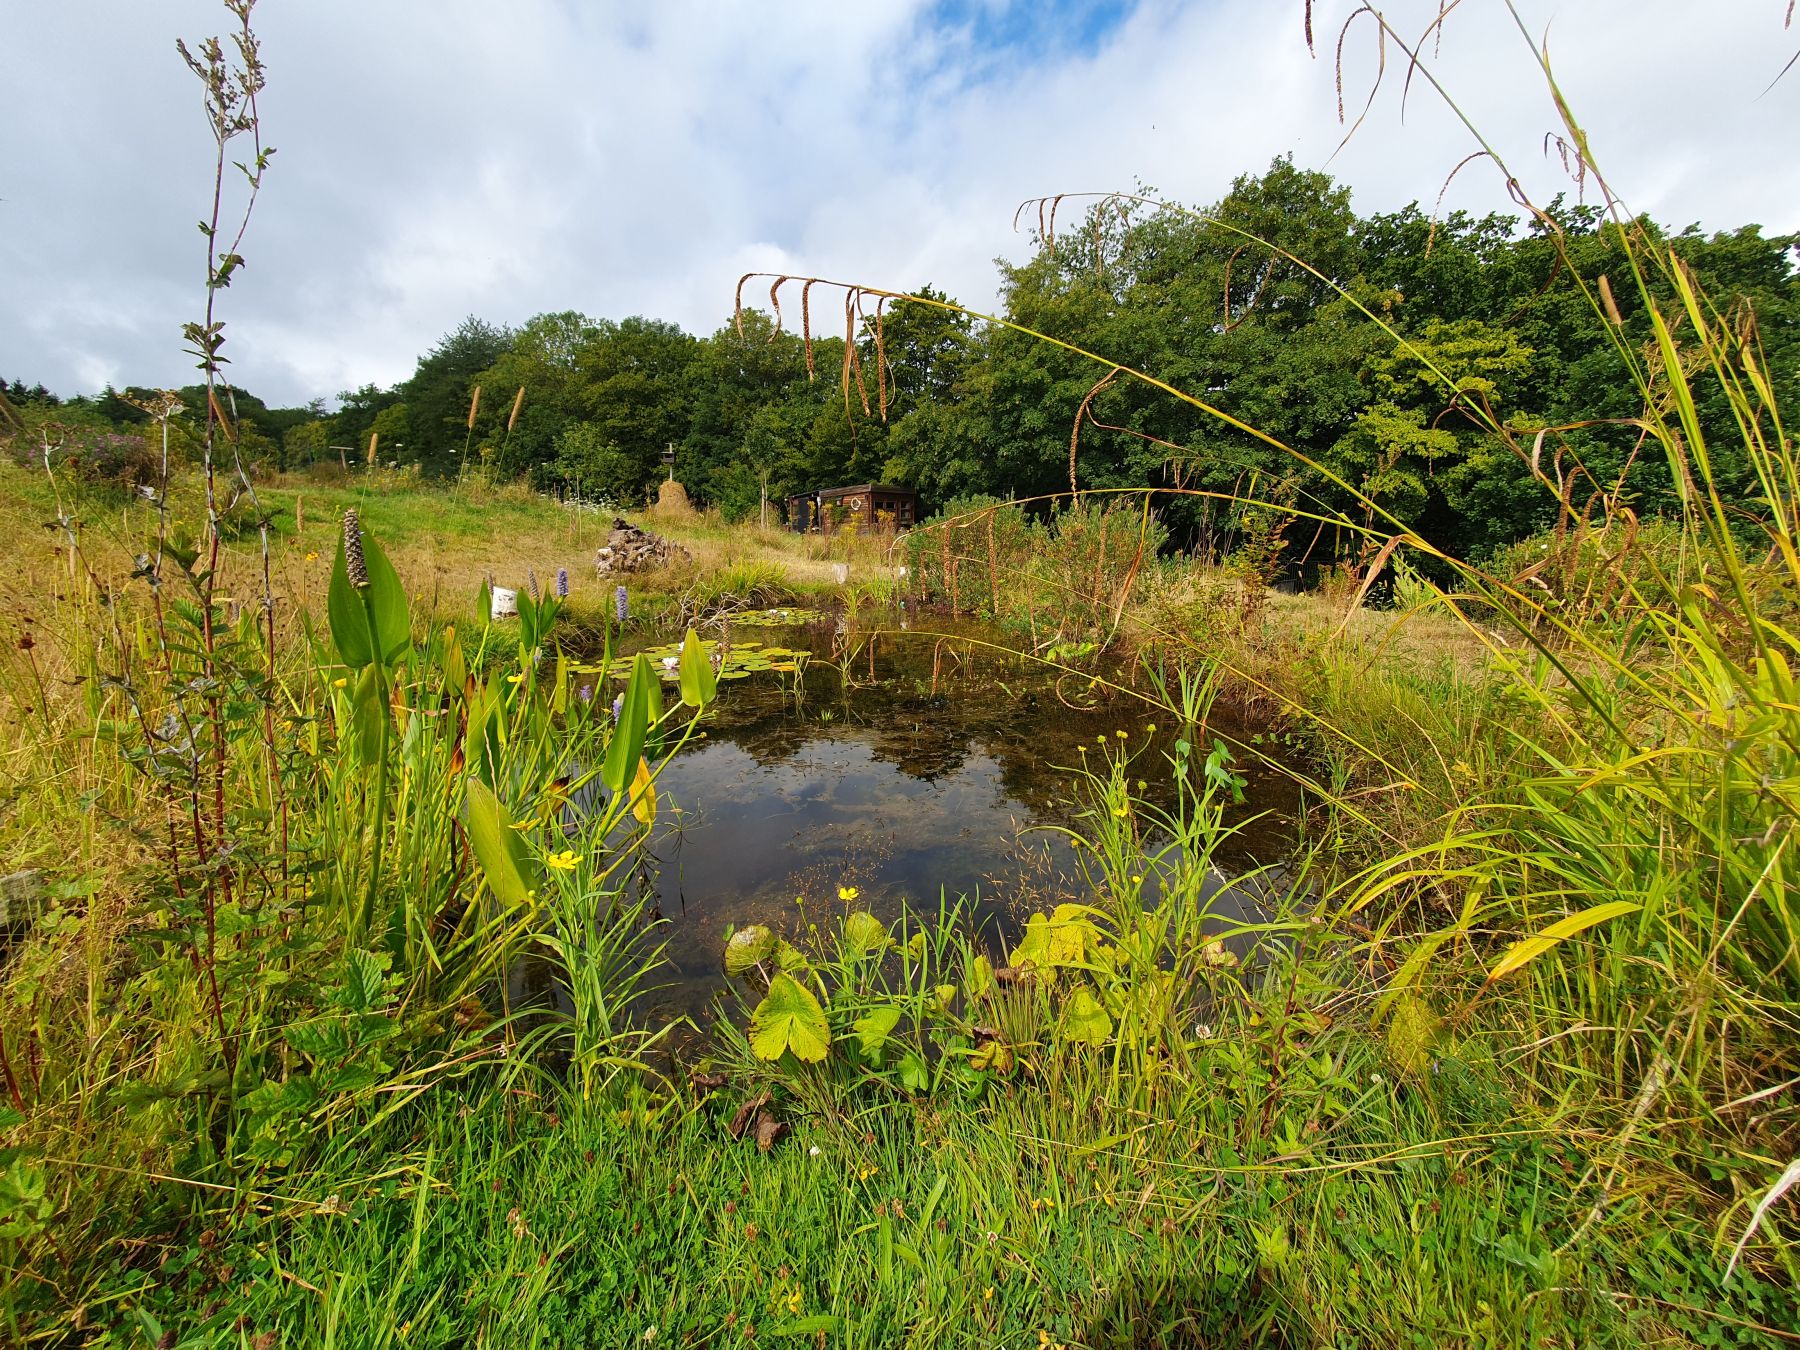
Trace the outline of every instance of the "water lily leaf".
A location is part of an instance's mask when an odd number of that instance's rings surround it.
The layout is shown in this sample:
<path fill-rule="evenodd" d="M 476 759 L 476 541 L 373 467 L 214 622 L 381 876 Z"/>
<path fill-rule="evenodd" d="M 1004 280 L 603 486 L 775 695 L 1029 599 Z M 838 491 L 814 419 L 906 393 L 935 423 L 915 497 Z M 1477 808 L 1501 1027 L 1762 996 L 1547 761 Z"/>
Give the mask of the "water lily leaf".
<path fill-rule="evenodd" d="M 679 679 L 682 701 L 692 707 L 703 708 L 716 698 L 716 681 L 708 652 L 691 628 L 683 640 L 679 656 Z"/>
<path fill-rule="evenodd" d="M 751 1048 L 760 1059 L 774 1061 L 790 1050 L 801 1061 L 820 1062 L 827 1056 L 830 1039 L 829 1029 L 823 1009 L 811 991 L 788 974 L 778 972 L 771 980 L 768 993 L 751 1015 Z"/>
<path fill-rule="evenodd" d="M 523 834 L 514 828 L 512 820 L 494 793 L 480 780 L 471 778 L 465 781 L 464 821 L 475 856 L 494 895 L 505 904 L 526 904 L 535 888 L 536 865 Z"/>
<path fill-rule="evenodd" d="M 898 1024 L 901 1016 L 900 1008 L 890 1005 L 876 1008 L 852 1024 L 852 1028 L 858 1039 L 859 1046 L 865 1055 L 873 1056 L 883 1047 Z"/>
<path fill-rule="evenodd" d="M 890 940 L 886 927 L 880 920 L 870 913 L 859 911 L 846 916 L 843 928 L 843 942 L 846 953 L 854 958 L 861 958 L 884 950 L 889 945 Z"/>
<path fill-rule="evenodd" d="M 1079 985 L 1071 992 L 1064 1006 L 1061 1021 L 1061 1035 L 1064 1040 L 1098 1046 L 1103 1045 L 1112 1032 L 1112 1019 L 1087 985 Z"/>
<path fill-rule="evenodd" d="M 775 937 L 770 929 L 761 925 L 750 925 L 735 932 L 726 943 L 723 960 L 724 970 L 728 977 L 736 977 L 767 959 L 775 949 Z"/>

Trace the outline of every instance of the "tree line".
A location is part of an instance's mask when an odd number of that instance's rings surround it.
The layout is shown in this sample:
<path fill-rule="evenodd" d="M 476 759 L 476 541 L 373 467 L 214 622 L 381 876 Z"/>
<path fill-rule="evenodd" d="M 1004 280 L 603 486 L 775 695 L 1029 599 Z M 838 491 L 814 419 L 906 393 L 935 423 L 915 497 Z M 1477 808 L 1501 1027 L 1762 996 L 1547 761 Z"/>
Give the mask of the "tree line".
<path fill-rule="evenodd" d="M 1025 263 L 1001 263 L 1000 321 L 975 320 L 930 286 L 882 307 L 858 306 L 849 332 L 854 380 L 841 379 L 847 337 L 796 324 L 798 281 L 787 284 L 781 318 L 761 295 L 704 338 L 656 318 L 596 319 L 571 311 L 537 315 L 513 329 L 470 317 L 423 355 L 409 380 L 342 393 L 338 408 L 271 409 L 238 392 L 239 424 L 262 460 L 290 470 L 317 462 L 417 464 L 431 478 L 475 473 L 628 506 L 644 501 L 670 447 L 690 496 L 737 519 L 790 492 L 874 480 L 917 487 L 929 508 L 972 496 L 1047 499 L 1074 489 L 1180 488 L 1160 506 L 1177 542 L 1217 549 L 1242 526 L 1245 499 L 1291 506 L 1298 517 L 1390 511 L 1448 550 L 1476 555 L 1548 526 L 1559 507 L 1538 481 L 1546 461 L 1557 464 L 1571 508 L 1618 483 L 1640 515 L 1674 510 L 1682 490 L 1664 461 L 1643 454 L 1634 422 L 1643 400 L 1617 347 L 1650 348 L 1649 317 L 1633 304 L 1622 227 L 1671 240 L 1708 292 L 1737 306 L 1780 380 L 1800 383 L 1800 235 L 1667 229 L 1644 217 L 1620 227 L 1596 207 L 1559 200 L 1539 218 L 1402 210 L 1358 216 L 1345 186 L 1281 158 L 1201 213 L 1153 209 L 1130 199 L 1048 205 Z M 1041 332 L 1177 386 L 1280 443 L 1281 448 L 1019 329 Z M 130 390 L 68 403 L 120 428 L 145 419 Z M 15 381 L 6 391 L 15 406 L 52 397 Z M 1474 415 L 1486 405 L 1512 433 L 1496 437 Z M 810 295 L 812 319 L 842 305 Z M 1723 469 L 1753 490 L 1748 464 Z M 1701 412 L 1722 427 L 1725 407 Z"/>

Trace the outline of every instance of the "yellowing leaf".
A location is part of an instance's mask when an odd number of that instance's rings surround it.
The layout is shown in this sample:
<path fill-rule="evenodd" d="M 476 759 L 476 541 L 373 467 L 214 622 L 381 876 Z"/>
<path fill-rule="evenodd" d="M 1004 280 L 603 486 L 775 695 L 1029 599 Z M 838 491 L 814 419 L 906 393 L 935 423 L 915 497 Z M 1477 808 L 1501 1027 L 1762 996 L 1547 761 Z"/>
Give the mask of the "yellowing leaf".
<path fill-rule="evenodd" d="M 1113 1026 L 1111 1017 L 1086 985 L 1080 985 L 1072 991 L 1063 1009 L 1061 1032 L 1063 1039 L 1098 1046 L 1102 1045 L 1111 1034 Z"/>
<path fill-rule="evenodd" d="M 1491 984 L 1508 974 L 1515 972 L 1563 940 L 1613 918 L 1639 910 L 1641 906 L 1629 901 L 1611 901 L 1579 912 L 1556 922 L 1538 934 L 1514 943 L 1488 975 L 1487 983 Z"/>
<path fill-rule="evenodd" d="M 1393 1004 L 1387 1039 L 1389 1053 L 1398 1068 L 1415 1075 L 1423 1073 L 1430 1061 L 1430 1053 L 1437 1034 L 1439 1022 L 1428 1003 L 1411 992 L 1402 992 Z"/>
<path fill-rule="evenodd" d="M 872 914 L 860 910 L 847 916 L 843 926 L 843 943 L 846 954 L 854 958 L 860 958 L 881 952 L 890 944 L 890 939 L 884 924 Z"/>
<path fill-rule="evenodd" d="M 772 931 L 763 925 L 750 925 L 736 931 L 726 943 L 723 959 L 725 973 L 729 977 L 736 977 L 765 960 L 776 950 L 776 940 Z"/>
<path fill-rule="evenodd" d="M 639 822 L 647 826 L 654 823 L 657 810 L 656 793 L 646 759 L 640 758 L 631 790 L 630 800 L 632 813 Z"/>
<path fill-rule="evenodd" d="M 751 1015 L 751 1048 L 760 1059 L 774 1061 L 790 1050 L 802 1061 L 817 1062 L 826 1058 L 830 1037 L 824 1010 L 810 990 L 785 973 L 777 973 L 771 980 L 768 993 Z"/>

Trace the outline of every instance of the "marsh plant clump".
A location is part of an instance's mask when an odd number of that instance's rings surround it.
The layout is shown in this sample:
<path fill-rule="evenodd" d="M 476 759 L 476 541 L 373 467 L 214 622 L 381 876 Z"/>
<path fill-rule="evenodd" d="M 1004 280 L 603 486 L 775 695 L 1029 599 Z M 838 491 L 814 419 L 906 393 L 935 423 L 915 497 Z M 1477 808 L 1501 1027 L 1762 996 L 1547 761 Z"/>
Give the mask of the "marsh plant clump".
<path fill-rule="evenodd" d="M 485 413 L 473 378 L 454 488 L 364 466 L 365 484 L 257 474 L 224 372 L 222 302 L 267 162 L 255 108 L 264 78 L 247 0 L 230 0 L 237 36 L 190 52 L 223 168 L 249 138 L 242 219 L 209 219 L 205 314 L 185 331 L 206 378 L 198 397 L 144 400 L 143 482 L 75 471 L 47 402 L 4 401 L 3 514 L 22 533 L 48 517 L 51 549 L 19 551 L 0 697 L 16 731 L 0 780 L 7 857 L 0 1009 L 0 1320 L 16 1344 L 300 1344 L 1585 1345 L 1780 1344 L 1800 1322 L 1793 1240 L 1800 1181 L 1800 920 L 1793 901 L 1800 490 L 1785 372 L 1752 302 L 1709 290 L 1683 243 L 1622 211 L 1561 97 L 1564 150 L 1606 203 L 1582 230 L 1562 208 L 1530 209 L 1627 407 L 1557 421 L 1507 412 L 1528 358 L 1478 321 L 1411 319 L 1248 220 L 1111 195 L 1059 231 L 1065 197 L 1036 202 L 1044 278 L 1156 242 L 1227 239 L 1220 333 L 1295 295 L 1381 335 L 1357 425 L 1323 457 L 1159 374 L 1005 317 L 986 336 L 1076 363 L 1055 503 L 943 490 L 935 515 L 905 537 L 806 539 L 702 518 L 661 521 L 699 561 L 584 594 L 560 560 L 588 547 L 565 507 L 491 481 L 529 427 L 527 386 Z M 716 935 L 727 996 L 704 1026 L 666 1013 L 671 925 L 641 880 L 689 826 L 661 779 L 738 679 L 781 679 L 799 704 L 808 652 L 735 632 L 825 624 L 847 687 L 869 628 L 929 625 L 980 614 L 1055 672 L 1054 697 L 1149 707 L 1165 737 L 1099 734 L 1065 765 L 1071 814 L 1051 831 L 1080 893 L 1023 909 L 1015 933 L 982 931 L 967 896 L 922 897 L 878 916 L 855 870 L 802 890 L 782 916 Z M 842 343 L 813 332 L 823 279 L 771 277 L 771 309 L 796 288 L 805 370 L 834 354 L 845 417 L 882 418 L 919 394 L 902 376 L 919 313 L 959 314 L 947 297 L 845 288 Z M 1269 454 L 1226 487 L 1157 433 L 1158 481 L 1106 481 L 1088 458 L 1120 409 L 1150 397 Z M 1302 835 L 1283 858 L 1223 874 L 1259 756 L 1305 792 Z M 1459 550 L 1437 526 L 1481 496 L 1449 500 L 1499 456 L 1516 465 L 1512 536 Z M 572 485 L 642 488 L 604 436 L 562 434 L 556 454 Z M 780 446 L 767 436 L 718 490 L 766 499 Z M 1220 731 L 1221 700 L 1258 700 L 1274 720 L 1233 744 Z M 1352 14 L 1426 72 L 1424 45 L 1365 5 Z M 1175 529 L 1229 534 L 1230 547 L 1172 554 Z M 493 618 L 493 591 L 524 574 L 513 616 Z M 503 550 L 445 565 L 433 540 Z M 1270 591 L 1291 570 L 1316 583 L 1305 597 Z M 926 632 L 944 662 L 968 634 Z"/>

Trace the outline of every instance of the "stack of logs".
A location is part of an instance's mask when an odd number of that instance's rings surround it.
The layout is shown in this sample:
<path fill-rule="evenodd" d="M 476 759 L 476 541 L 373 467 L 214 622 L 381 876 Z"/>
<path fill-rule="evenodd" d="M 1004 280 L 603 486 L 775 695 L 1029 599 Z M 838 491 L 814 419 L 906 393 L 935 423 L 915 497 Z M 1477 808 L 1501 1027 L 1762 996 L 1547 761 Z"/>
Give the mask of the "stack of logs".
<path fill-rule="evenodd" d="M 662 537 L 636 527 L 622 518 L 616 517 L 607 543 L 598 550 L 595 562 L 597 571 L 601 576 L 644 572 L 677 561 L 691 561 L 691 555 L 685 548 Z"/>

